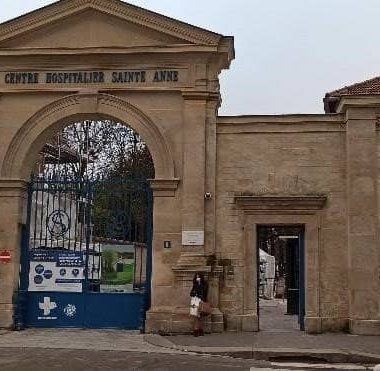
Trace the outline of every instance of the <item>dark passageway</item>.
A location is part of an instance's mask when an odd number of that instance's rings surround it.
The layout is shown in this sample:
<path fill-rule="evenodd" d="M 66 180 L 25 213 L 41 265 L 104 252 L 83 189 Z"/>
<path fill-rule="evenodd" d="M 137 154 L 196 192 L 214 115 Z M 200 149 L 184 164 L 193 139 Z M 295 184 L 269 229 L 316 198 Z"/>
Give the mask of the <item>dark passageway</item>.
<path fill-rule="evenodd" d="M 303 230 L 303 226 L 259 226 L 258 231 L 258 297 L 259 326 L 260 330 L 279 332 L 297 331 L 302 328 L 303 323 L 304 301 L 303 286 L 304 288 L 303 275 L 303 240 L 302 236 Z"/>

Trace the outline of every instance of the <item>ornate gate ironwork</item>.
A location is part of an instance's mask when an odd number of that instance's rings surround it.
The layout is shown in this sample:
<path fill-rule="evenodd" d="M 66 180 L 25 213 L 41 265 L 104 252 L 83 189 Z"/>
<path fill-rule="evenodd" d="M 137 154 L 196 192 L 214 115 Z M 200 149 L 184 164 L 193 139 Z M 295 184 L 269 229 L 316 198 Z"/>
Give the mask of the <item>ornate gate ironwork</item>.
<path fill-rule="evenodd" d="M 32 180 L 30 185 L 27 224 L 23 234 L 20 287 L 16 304 L 16 327 L 74 327 L 143 329 L 146 311 L 150 305 L 151 255 L 152 229 L 152 193 L 147 180 L 115 178 L 77 181 L 38 177 Z"/>

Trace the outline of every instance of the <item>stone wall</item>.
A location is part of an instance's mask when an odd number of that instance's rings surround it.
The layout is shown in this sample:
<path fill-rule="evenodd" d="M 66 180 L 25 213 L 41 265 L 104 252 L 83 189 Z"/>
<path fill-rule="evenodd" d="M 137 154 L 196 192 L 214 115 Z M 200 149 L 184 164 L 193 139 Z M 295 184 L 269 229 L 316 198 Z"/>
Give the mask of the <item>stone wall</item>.
<path fill-rule="evenodd" d="M 217 117 L 217 110 L 220 104 L 219 75 L 222 69 L 228 69 L 234 57 L 233 38 L 216 34 L 124 4 L 98 0 L 95 9 L 91 0 L 78 0 L 74 2 L 61 1 L 0 26 L 0 64 L 4 67 L 0 77 L 0 249 L 12 252 L 12 263 L 0 265 L 0 327 L 12 327 L 14 294 L 17 290 L 22 227 L 25 223 L 25 196 L 30 173 L 42 147 L 55 133 L 76 119 L 108 117 L 125 122 L 136 130 L 147 143 L 155 164 L 156 178 L 151 182 L 154 193 L 154 217 L 152 303 L 146 322 L 146 331 L 187 332 L 192 328 L 188 314 L 189 294 L 193 272 L 204 271 L 210 282 L 210 301 L 215 309 L 207 324 L 207 331 L 239 330 L 255 331 L 258 324 L 256 296 L 256 229 L 259 224 L 301 224 L 305 227 L 306 329 L 310 332 L 349 330 L 355 333 L 380 334 L 379 167 L 380 148 L 378 130 L 380 100 L 377 96 L 341 98 L 335 115 L 309 115 Z M 8 84 L 6 75 L 15 70 L 43 74 L 47 72 L 82 70 L 93 71 L 95 66 L 111 76 L 112 71 L 158 71 L 164 68 L 178 70 L 179 81 L 114 84 L 109 81 L 103 84 L 49 83 Z M 183 231 L 205 234 L 204 245 L 183 246 L 182 235 Z M 117 49 L 113 48 L 116 34 L 120 36 Z M 171 241 L 171 249 L 164 249 L 164 241 Z M 102 38 L 93 38 L 94 27 Z M 83 21 L 79 16 L 85 9 L 87 16 Z M 77 32 L 79 28 L 90 32 Z"/>
<path fill-rule="evenodd" d="M 234 198 L 237 194 L 262 196 L 271 195 L 292 196 L 323 195 L 327 197 L 327 202 L 323 210 L 317 215 L 319 232 L 314 235 L 319 249 L 316 253 L 319 260 L 319 273 L 312 277 L 308 272 L 308 264 L 316 263 L 311 257 L 310 247 L 306 242 L 306 315 L 318 319 L 318 324 L 309 322 L 309 330 L 335 330 L 346 329 L 349 310 L 347 269 L 348 260 L 346 224 L 347 220 L 346 199 L 346 178 L 345 129 L 343 117 L 339 115 L 294 115 L 284 116 L 221 117 L 218 120 L 217 137 L 217 257 L 231 260 L 234 267 L 234 274 L 225 281 L 220 295 L 221 309 L 232 322 L 231 327 L 240 326 L 234 319 L 236 314 L 244 314 L 243 302 L 245 286 L 244 271 L 246 266 L 253 263 L 245 260 L 244 245 L 244 224 L 254 230 L 258 217 L 252 216 L 247 219 L 235 203 Z M 280 215 L 266 215 L 268 223 L 297 223 L 296 214 L 293 218 L 289 210 Z M 247 295 L 254 295 L 255 285 Z M 256 247 L 253 243 L 249 248 L 255 251 Z M 317 296 L 316 302 L 310 299 Z M 318 280 L 318 284 L 311 281 Z"/>
<path fill-rule="evenodd" d="M 347 196 L 348 224 L 348 250 L 349 300 L 350 306 L 349 327 L 351 332 L 361 334 L 380 334 L 380 298 L 378 294 L 380 289 L 380 274 L 379 222 L 378 187 L 378 179 L 379 175 L 377 158 L 377 124 L 379 115 L 377 98 L 375 99 L 369 97 L 365 99 L 346 98 L 341 101 L 341 109 L 346 115 L 347 135 L 346 139 L 347 151 Z"/>

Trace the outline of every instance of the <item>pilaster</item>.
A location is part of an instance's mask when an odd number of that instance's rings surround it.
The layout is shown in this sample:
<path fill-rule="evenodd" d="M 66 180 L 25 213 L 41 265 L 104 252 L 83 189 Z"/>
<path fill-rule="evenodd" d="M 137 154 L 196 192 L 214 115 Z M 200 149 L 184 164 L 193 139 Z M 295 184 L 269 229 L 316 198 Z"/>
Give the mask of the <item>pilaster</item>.
<path fill-rule="evenodd" d="M 27 184 L 25 181 L 17 179 L 0 179 L 0 251 L 6 251 L 10 252 L 11 258 L 11 263 L 0 263 L 0 328 L 9 328 L 13 326 L 14 303 L 15 293 L 17 291 L 19 279 L 19 268 L 21 244 L 21 227 L 25 222 Z"/>
<path fill-rule="evenodd" d="M 347 165 L 348 241 L 349 298 L 350 312 L 349 324 L 351 333 L 370 334 L 380 334 L 380 296 L 375 294 L 380 291 L 380 286 L 378 274 L 379 270 L 379 248 L 377 174 L 376 112 L 374 108 L 352 108 L 346 110 L 347 127 L 346 147 L 347 153 Z"/>
<path fill-rule="evenodd" d="M 184 99 L 183 118 L 183 166 L 182 203 L 182 231 L 196 231 L 204 233 L 205 229 L 205 214 L 204 210 L 205 194 L 205 174 L 206 144 L 205 140 L 206 116 L 207 101 L 202 94 L 188 93 L 182 95 Z M 196 249 L 197 252 L 204 252 L 204 244 L 203 246 L 191 247 L 192 250 Z"/>
<path fill-rule="evenodd" d="M 147 315 L 147 320 L 146 324 L 147 328 L 157 329 L 155 322 L 151 320 L 150 312 L 155 312 L 157 308 L 161 308 L 165 306 L 165 302 L 170 307 L 169 299 L 173 296 L 173 274 L 170 266 L 175 262 L 180 250 L 181 228 L 181 218 L 178 218 L 178 214 L 172 212 L 180 207 L 180 198 L 178 192 L 179 179 L 152 179 L 150 181 L 153 192 L 154 199 L 153 204 L 153 217 L 154 223 L 152 249 L 152 271 L 151 308 Z M 170 248 L 165 248 L 165 241 L 170 242 Z"/>
<path fill-rule="evenodd" d="M 206 136 L 206 157 L 205 170 L 206 174 L 205 181 L 205 193 L 207 193 L 207 198 L 205 198 L 205 250 L 206 254 L 214 254 L 216 251 L 215 243 L 216 237 L 216 172 L 217 150 L 216 123 L 217 108 L 220 100 L 214 99 L 207 101 Z"/>

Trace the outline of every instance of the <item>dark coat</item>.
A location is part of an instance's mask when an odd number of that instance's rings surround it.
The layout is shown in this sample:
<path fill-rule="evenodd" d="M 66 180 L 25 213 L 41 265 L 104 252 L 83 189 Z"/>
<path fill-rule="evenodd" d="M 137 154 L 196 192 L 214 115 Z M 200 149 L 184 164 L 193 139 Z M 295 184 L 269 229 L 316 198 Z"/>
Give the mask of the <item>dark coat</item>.
<path fill-rule="evenodd" d="M 193 286 L 189 296 L 193 297 L 197 297 L 201 299 L 202 301 L 207 302 L 208 289 L 208 285 L 207 282 L 199 282 L 201 283 L 196 282 L 192 284 L 194 285 Z"/>

